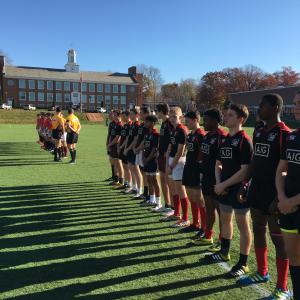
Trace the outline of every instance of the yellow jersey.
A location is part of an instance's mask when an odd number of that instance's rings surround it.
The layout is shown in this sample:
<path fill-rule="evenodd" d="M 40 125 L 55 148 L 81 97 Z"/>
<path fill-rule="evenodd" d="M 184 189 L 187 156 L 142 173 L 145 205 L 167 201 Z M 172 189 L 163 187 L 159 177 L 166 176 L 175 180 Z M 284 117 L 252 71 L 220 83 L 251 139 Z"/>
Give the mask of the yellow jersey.
<path fill-rule="evenodd" d="M 58 115 L 54 115 L 52 118 L 52 129 L 56 129 L 63 130 L 64 126 L 64 119 L 63 117 Z"/>
<path fill-rule="evenodd" d="M 80 127 L 80 122 L 78 118 L 79 117 L 77 117 L 73 114 L 66 116 L 67 129 L 69 133 L 70 131 L 71 133 L 71 130 L 68 125 L 70 125 L 75 131 L 76 133 Z"/>

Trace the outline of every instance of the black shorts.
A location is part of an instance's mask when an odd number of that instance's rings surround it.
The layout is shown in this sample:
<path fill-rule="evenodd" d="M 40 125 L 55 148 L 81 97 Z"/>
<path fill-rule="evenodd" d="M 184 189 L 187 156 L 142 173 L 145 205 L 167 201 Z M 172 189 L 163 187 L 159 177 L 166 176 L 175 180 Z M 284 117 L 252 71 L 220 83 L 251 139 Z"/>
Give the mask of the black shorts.
<path fill-rule="evenodd" d="M 289 214 L 286 215 L 280 214 L 279 219 L 279 225 L 283 232 L 291 233 L 300 234 L 300 207 L 296 212 Z"/>
<path fill-rule="evenodd" d="M 134 150 L 130 150 L 127 154 L 127 159 L 130 164 L 135 165 L 136 163 L 136 156 L 134 152 L 132 151 Z"/>
<path fill-rule="evenodd" d="M 119 158 L 122 162 L 124 164 L 128 164 L 128 160 L 126 155 L 124 153 L 124 149 L 121 149 L 120 151 Z"/>
<path fill-rule="evenodd" d="M 236 185 L 231 187 L 227 189 L 227 194 L 223 196 L 219 196 L 218 198 L 218 202 L 223 205 L 232 207 L 234 209 L 247 209 L 250 207 L 248 202 L 244 203 L 240 203 L 237 199 L 237 195 L 240 189 L 241 185 L 239 184 Z"/>
<path fill-rule="evenodd" d="M 159 153 L 158 159 L 157 160 L 158 164 L 158 168 L 160 172 L 165 173 L 166 171 L 166 157 L 164 153 Z"/>
<path fill-rule="evenodd" d="M 56 140 L 60 140 L 63 134 L 63 132 L 61 130 L 57 129 L 53 129 L 52 132 L 52 138 Z"/>
<path fill-rule="evenodd" d="M 200 189 L 200 165 L 198 164 L 192 164 L 194 165 L 189 164 L 185 164 L 183 172 L 182 183 L 184 186 L 191 187 L 199 187 Z"/>
<path fill-rule="evenodd" d="M 275 183 L 275 177 L 273 181 L 271 180 L 264 180 L 264 181 L 253 178 L 250 185 L 248 192 L 248 202 L 251 208 L 257 209 L 264 213 L 265 214 L 269 214 L 269 209 L 271 204 L 273 203 L 277 196 L 277 193 Z"/>
<path fill-rule="evenodd" d="M 78 134 L 75 132 L 68 132 L 67 135 L 67 140 L 66 138 L 67 144 L 76 144 L 78 141 Z"/>
<path fill-rule="evenodd" d="M 119 158 L 118 155 L 118 151 L 117 144 L 116 144 L 112 146 L 111 146 L 109 150 L 109 154 L 111 158 Z"/>
<path fill-rule="evenodd" d="M 156 160 L 155 159 L 150 161 L 143 167 L 143 171 L 148 174 L 153 174 L 153 175 L 157 173 L 158 171 L 158 165 Z"/>
<path fill-rule="evenodd" d="M 203 174 L 202 181 L 202 185 L 201 183 L 202 188 L 202 192 L 204 196 L 216 195 L 215 194 L 214 189 L 215 183 L 216 185 L 215 178 L 216 177 L 212 177 L 205 174 Z"/>

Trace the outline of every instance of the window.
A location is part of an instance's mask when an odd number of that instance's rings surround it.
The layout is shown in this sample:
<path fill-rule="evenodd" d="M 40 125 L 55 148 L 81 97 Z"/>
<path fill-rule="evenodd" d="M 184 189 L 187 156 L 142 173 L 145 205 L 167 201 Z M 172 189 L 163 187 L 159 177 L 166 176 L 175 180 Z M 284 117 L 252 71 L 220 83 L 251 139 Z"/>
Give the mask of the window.
<path fill-rule="evenodd" d="M 20 79 L 22 80 L 19 80 L 19 88 L 23 88 L 22 89 L 26 88 L 26 83 L 24 79 Z"/>
<path fill-rule="evenodd" d="M 53 81 L 47 81 L 47 90 L 53 90 Z"/>
<path fill-rule="evenodd" d="M 82 96 L 82 103 L 86 103 L 87 101 L 87 96 L 88 95 L 84 94 Z"/>
<path fill-rule="evenodd" d="M 126 85 L 121 85 L 121 93 L 126 93 Z"/>
<path fill-rule="evenodd" d="M 95 103 L 95 96 L 94 95 L 90 95 L 89 98 L 89 102 L 91 103 Z"/>
<path fill-rule="evenodd" d="M 97 86 L 97 92 L 103 92 L 103 84 L 102 83 L 98 83 Z"/>
<path fill-rule="evenodd" d="M 113 93 L 118 93 L 118 85 L 113 85 Z"/>
<path fill-rule="evenodd" d="M 35 89 L 35 80 L 29 80 L 29 89 Z"/>
<path fill-rule="evenodd" d="M 44 101 L 44 93 L 40 92 L 38 94 L 38 101 Z"/>
<path fill-rule="evenodd" d="M 106 111 L 110 111 L 110 104 L 106 104 L 106 105 L 105 108 L 106 106 Z"/>
<path fill-rule="evenodd" d="M 105 91 L 106 93 L 110 93 L 111 89 L 110 85 L 108 84 L 106 84 L 105 87 Z"/>
<path fill-rule="evenodd" d="M 103 96 L 102 95 L 98 95 L 97 98 L 97 103 L 100 103 L 100 105 L 103 101 Z"/>
<path fill-rule="evenodd" d="M 87 83 L 83 82 L 82 85 L 82 92 L 86 92 L 87 90 Z"/>
<path fill-rule="evenodd" d="M 79 90 L 79 83 L 77 82 L 73 82 L 73 90 L 74 92 L 78 92 Z"/>
<path fill-rule="evenodd" d="M 38 89 L 43 90 L 44 88 L 44 81 L 42 80 L 38 80 Z"/>
<path fill-rule="evenodd" d="M 26 100 L 26 93 L 24 91 L 20 91 L 19 94 L 19 101 L 22 101 Z"/>
<path fill-rule="evenodd" d="M 56 90 L 62 90 L 62 82 L 56 82 Z"/>
<path fill-rule="evenodd" d="M 66 91 L 70 91 L 70 82 L 64 82 L 64 90 Z"/>
<path fill-rule="evenodd" d="M 121 110 L 124 111 L 126 110 L 126 104 L 124 105 L 125 104 L 121 104 Z"/>
<path fill-rule="evenodd" d="M 111 102 L 111 96 L 107 95 L 105 97 L 105 102 L 106 104 Z"/>
<path fill-rule="evenodd" d="M 71 100 L 71 98 L 70 93 L 65 93 L 64 96 L 64 102 L 70 102 Z"/>
<path fill-rule="evenodd" d="M 113 105 L 118 104 L 119 98 L 118 96 L 113 96 L 113 104 L 115 104 Z"/>
<path fill-rule="evenodd" d="M 35 92 L 29 92 L 29 101 L 35 101 Z"/>
<path fill-rule="evenodd" d="M 126 96 L 121 96 L 121 104 L 124 105 L 125 104 L 126 106 Z"/>
<path fill-rule="evenodd" d="M 62 102 L 62 94 L 60 93 L 56 93 L 56 102 Z"/>
<path fill-rule="evenodd" d="M 95 105 L 91 104 L 93 105 L 89 105 L 89 110 L 91 111 L 95 111 Z"/>
<path fill-rule="evenodd" d="M 95 84 L 93 83 L 89 83 L 89 92 L 95 92 Z"/>
<path fill-rule="evenodd" d="M 52 102 L 53 100 L 53 93 L 47 93 L 47 100 L 48 102 Z"/>

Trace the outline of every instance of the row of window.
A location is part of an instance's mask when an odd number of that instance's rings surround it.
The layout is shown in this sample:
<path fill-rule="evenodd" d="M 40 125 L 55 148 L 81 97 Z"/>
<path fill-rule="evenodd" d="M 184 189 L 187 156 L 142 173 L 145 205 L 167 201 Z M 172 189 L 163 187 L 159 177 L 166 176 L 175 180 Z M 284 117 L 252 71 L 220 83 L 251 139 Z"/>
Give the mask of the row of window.
<path fill-rule="evenodd" d="M 43 101 L 47 100 L 47 102 L 51 102 L 54 100 L 54 96 L 56 102 L 62 102 L 63 97 L 64 97 L 64 102 L 71 102 L 71 94 L 69 93 L 65 93 L 62 97 L 62 93 L 45 93 L 41 92 L 35 93 L 36 92 L 31 92 L 25 93 L 27 92 L 20 91 L 19 94 L 19 101 L 23 101 L 27 100 L 27 96 L 29 101 Z M 127 105 L 126 104 L 126 96 L 115 96 L 111 97 L 110 95 L 106 95 L 104 98 L 105 99 L 105 103 L 110 103 L 112 99 L 113 100 L 113 104 L 118 104 L 118 103 Z M 90 95 L 82 94 L 82 102 L 85 103 L 89 100 L 89 103 L 93 103 L 97 100 L 98 103 L 101 103 L 103 101 L 103 96 L 98 94 L 96 98 L 95 95 Z"/>
<path fill-rule="evenodd" d="M 58 90 L 71 91 L 71 84 L 73 92 L 79 91 L 80 83 L 76 82 L 47 81 L 41 80 L 28 80 L 28 89 L 36 89 L 36 85 L 38 90 L 44 90 L 46 85 L 46 90 Z M 114 93 L 119 93 L 126 94 L 126 85 L 108 84 L 97 83 L 90 83 L 82 82 L 81 87 L 83 92 L 96 92 L 102 93 L 104 87 L 105 93 L 110 93 L 111 91 Z M 19 79 L 19 89 L 26 89 L 26 79 Z M 132 86 L 131 89 L 135 89 Z"/>

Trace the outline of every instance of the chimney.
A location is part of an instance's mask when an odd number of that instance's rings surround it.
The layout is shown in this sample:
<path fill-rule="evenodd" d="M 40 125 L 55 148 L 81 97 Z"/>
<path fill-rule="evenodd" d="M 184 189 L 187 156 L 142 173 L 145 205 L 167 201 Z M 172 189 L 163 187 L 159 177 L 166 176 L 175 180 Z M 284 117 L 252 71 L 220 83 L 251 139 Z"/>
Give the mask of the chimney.
<path fill-rule="evenodd" d="M 128 68 L 128 74 L 134 77 L 134 75 L 135 77 L 137 73 L 137 69 L 136 66 L 131 66 L 133 67 Z"/>

